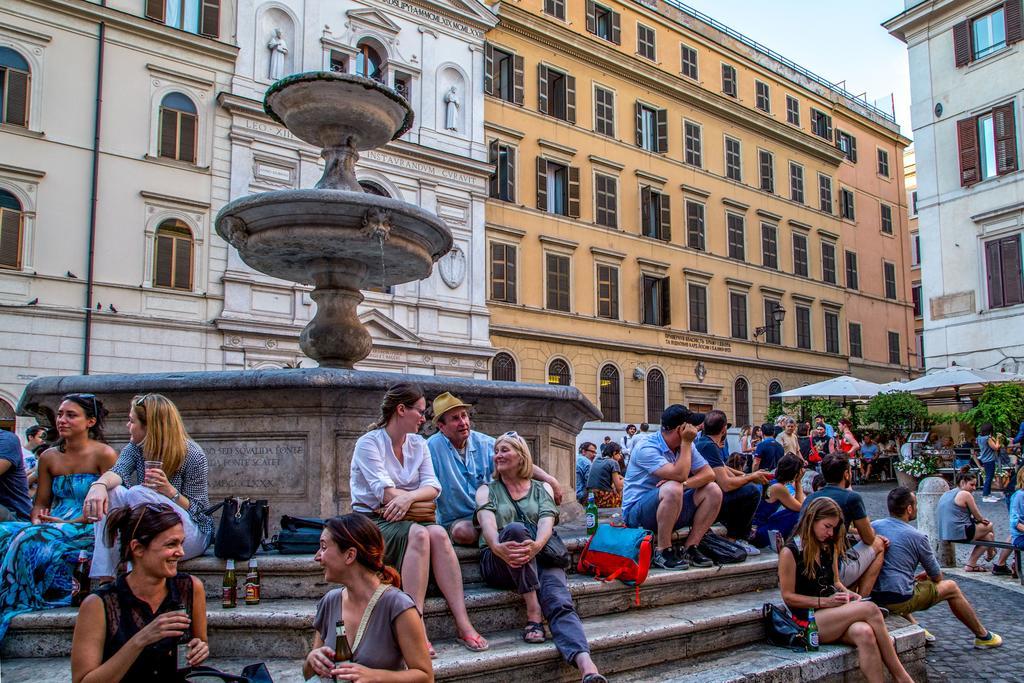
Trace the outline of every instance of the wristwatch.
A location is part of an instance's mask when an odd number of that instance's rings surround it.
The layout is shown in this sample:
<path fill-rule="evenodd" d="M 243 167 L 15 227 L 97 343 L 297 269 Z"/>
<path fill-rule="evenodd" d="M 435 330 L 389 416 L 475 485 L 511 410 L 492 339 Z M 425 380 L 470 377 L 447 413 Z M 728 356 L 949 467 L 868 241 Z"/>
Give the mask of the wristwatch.
<path fill-rule="evenodd" d="M 176 490 L 176 493 L 171 498 L 171 500 L 177 502 L 181 496 L 182 495 L 180 491 L 181 490 Z"/>

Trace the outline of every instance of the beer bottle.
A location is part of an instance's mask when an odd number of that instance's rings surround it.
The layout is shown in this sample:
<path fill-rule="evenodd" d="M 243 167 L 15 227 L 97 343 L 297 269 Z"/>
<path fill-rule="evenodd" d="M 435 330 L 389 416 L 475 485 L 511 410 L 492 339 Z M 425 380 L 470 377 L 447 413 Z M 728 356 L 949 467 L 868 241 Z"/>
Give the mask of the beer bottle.
<path fill-rule="evenodd" d="M 593 536 L 597 532 L 599 521 L 599 512 L 595 500 L 594 492 L 588 494 L 588 502 L 585 513 L 587 533 L 589 536 Z"/>
<path fill-rule="evenodd" d="M 235 570 L 235 561 L 229 558 L 226 562 L 226 567 L 222 584 L 222 608 L 227 609 L 236 607 L 237 603 L 237 586 Z"/>
<path fill-rule="evenodd" d="M 351 660 L 353 655 L 346 634 L 344 622 L 340 620 L 336 622 L 336 636 L 334 661 L 335 666 Z"/>
<path fill-rule="evenodd" d="M 805 630 L 805 638 L 807 651 L 817 652 L 819 649 L 819 637 L 818 628 L 815 621 L 814 610 L 810 609 L 808 613 L 808 624 Z"/>
<path fill-rule="evenodd" d="M 248 568 L 245 580 L 245 601 L 246 605 L 256 605 L 260 604 L 261 594 L 261 577 L 256 558 L 251 558 L 248 563 Z"/>
<path fill-rule="evenodd" d="M 91 583 L 89 576 L 90 564 L 88 551 L 81 550 L 78 558 L 77 563 L 72 575 L 72 581 L 71 604 L 76 607 L 80 606 L 85 597 L 90 593 Z"/>
<path fill-rule="evenodd" d="M 179 673 L 186 672 L 191 668 L 188 662 L 189 648 L 189 644 L 191 640 L 191 627 L 189 626 L 177 639 L 175 646 L 175 653 L 176 669 Z M 184 613 L 186 616 L 190 616 L 182 603 L 173 604 L 171 611 Z"/>

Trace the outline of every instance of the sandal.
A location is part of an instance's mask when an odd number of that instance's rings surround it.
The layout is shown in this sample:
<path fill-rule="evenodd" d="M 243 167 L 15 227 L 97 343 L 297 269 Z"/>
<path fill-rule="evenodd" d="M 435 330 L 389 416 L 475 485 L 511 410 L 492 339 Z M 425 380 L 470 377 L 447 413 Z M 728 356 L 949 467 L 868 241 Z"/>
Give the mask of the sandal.
<path fill-rule="evenodd" d="M 528 621 L 522 632 L 522 638 L 526 643 L 533 644 L 540 644 L 546 641 L 546 634 L 542 623 L 536 622 Z"/>
<path fill-rule="evenodd" d="M 469 637 L 457 636 L 457 641 L 472 652 L 482 652 L 489 649 L 489 643 L 481 636 L 479 634 Z"/>
<path fill-rule="evenodd" d="M 968 564 L 964 566 L 964 571 L 970 573 L 987 573 L 987 570 L 983 567 L 975 565 Z"/>
<path fill-rule="evenodd" d="M 608 683 L 606 678 L 602 675 L 598 673 L 592 673 L 585 675 L 582 679 L 582 683 Z"/>

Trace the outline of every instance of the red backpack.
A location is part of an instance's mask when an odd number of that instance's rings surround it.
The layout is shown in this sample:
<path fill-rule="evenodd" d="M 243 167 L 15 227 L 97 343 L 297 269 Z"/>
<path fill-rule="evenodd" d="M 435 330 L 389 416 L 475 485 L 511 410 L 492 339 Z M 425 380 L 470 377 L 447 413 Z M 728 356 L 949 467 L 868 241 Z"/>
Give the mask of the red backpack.
<path fill-rule="evenodd" d="M 581 573 L 593 575 L 600 581 L 611 581 L 617 579 L 625 583 L 636 587 L 636 602 L 639 606 L 639 587 L 647 578 L 653 552 L 654 538 L 648 530 L 612 526 L 602 523 L 594 535 L 586 542 L 576 569 Z"/>

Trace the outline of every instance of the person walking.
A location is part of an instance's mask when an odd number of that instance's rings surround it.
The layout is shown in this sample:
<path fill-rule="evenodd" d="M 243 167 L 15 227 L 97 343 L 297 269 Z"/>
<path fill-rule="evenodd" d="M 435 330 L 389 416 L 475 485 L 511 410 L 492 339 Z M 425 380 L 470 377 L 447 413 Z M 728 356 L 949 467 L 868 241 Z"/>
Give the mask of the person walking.
<path fill-rule="evenodd" d="M 992 494 L 992 485 L 996 469 L 999 444 L 993 433 L 993 425 L 989 423 L 983 423 L 979 427 L 976 441 L 979 449 L 978 459 L 984 469 L 984 481 L 982 495 L 982 502 L 989 503 L 1000 501 L 1000 496 Z"/>

